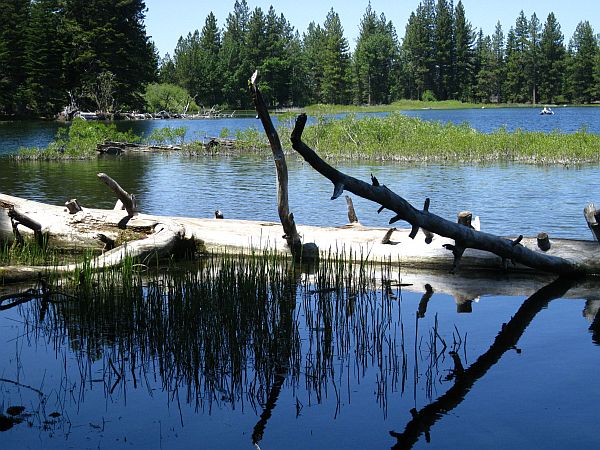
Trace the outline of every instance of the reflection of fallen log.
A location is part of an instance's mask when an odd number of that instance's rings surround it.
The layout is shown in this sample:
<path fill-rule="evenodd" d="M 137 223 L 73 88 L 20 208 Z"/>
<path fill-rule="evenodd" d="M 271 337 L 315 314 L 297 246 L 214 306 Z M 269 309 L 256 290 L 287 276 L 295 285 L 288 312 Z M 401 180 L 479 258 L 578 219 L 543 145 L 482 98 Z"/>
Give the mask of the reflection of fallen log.
<path fill-rule="evenodd" d="M 460 404 L 476 382 L 484 376 L 500 359 L 504 353 L 515 347 L 521 336 L 536 315 L 553 299 L 562 297 L 571 287 L 573 280 L 560 278 L 544 287 L 525 300 L 519 309 L 508 323 L 504 324 L 490 348 L 477 359 L 472 365 L 465 369 L 459 363 L 455 375 L 455 383 L 448 391 L 433 402 L 419 410 L 411 409 L 412 419 L 406 426 L 402 433 L 394 432 L 389 432 L 397 441 L 393 449 L 411 449 L 423 433 L 429 443 L 429 430 L 438 420 Z"/>

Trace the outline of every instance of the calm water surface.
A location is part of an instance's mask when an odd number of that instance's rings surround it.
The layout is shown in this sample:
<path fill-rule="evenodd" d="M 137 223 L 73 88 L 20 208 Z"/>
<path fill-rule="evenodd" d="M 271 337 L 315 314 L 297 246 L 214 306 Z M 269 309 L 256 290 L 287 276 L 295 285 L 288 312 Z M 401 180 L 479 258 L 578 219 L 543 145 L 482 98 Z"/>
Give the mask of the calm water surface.
<path fill-rule="evenodd" d="M 600 362 L 600 287 L 593 281 L 550 296 L 534 292 L 550 281 L 501 275 L 476 284 L 466 279 L 425 274 L 410 287 L 398 288 L 399 276 L 394 270 L 385 276 L 392 284 L 369 284 L 362 290 L 350 284 L 340 291 L 318 290 L 328 283 L 314 284 L 316 275 L 301 275 L 282 289 L 251 290 L 195 291 L 200 283 L 178 286 L 159 280 L 134 293 L 120 289 L 93 302 L 59 300 L 48 305 L 34 302 L 0 311 L 0 414 L 0 442 L 3 448 L 57 449 L 74 448 L 221 449 L 398 448 L 599 448 L 597 410 L 600 386 L 594 382 Z M 105 158 L 86 162 L 20 163 L 0 158 L 0 192 L 56 204 L 76 196 L 84 207 L 112 207 L 115 199 L 95 175 L 105 171 L 136 195 L 143 213 L 208 217 L 218 208 L 229 218 L 277 221 L 274 171 L 272 159 L 242 156 L 226 158 L 153 155 L 145 157 Z M 432 212 L 451 218 L 466 208 L 480 216 L 483 231 L 508 235 L 547 233 L 552 237 L 590 238 L 581 210 L 588 201 L 600 202 L 600 169 L 596 166 L 444 165 L 355 164 L 344 161 L 338 168 L 366 181 L 371 174 L 418 207 L 430 196 Z M 344 225 L 347 221 L 345 200 L 329 201 L 333 186 L 299 160 L 289 159 L 291 208 L 299 224 Z M 391 213 L 376 214 L 377 206 L 353 197 L 359 218 L 364 225 L 386 226 Z M 45 140 L 36 130 L 7 139 L 6 123 L 1 125 L 3 152 L 28 140 Z M 16 417 L 24 422 L 7 427 L 8 407 L 25 407 Z M 238 119 L 223 126 L 233 129 L 255 121 Z M 543 119 L 558 120 L 571 107 Z M 413 420 L 412 408 L 419 412 L 419 421 Z M 217 121 L 194 121 L 214 126 Z M 219 131 L 198 131 L 210 136 Z"/>

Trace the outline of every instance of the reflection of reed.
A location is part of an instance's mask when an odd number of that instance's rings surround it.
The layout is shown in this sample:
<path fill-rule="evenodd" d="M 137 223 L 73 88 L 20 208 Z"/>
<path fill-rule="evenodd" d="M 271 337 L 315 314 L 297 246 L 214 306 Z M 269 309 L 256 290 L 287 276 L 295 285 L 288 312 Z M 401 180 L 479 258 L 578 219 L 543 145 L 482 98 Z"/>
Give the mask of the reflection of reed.
<path fill-rule="evenodd" d="M 559 278 L 541 289 L 525 300 L 519 309 L 509 322 L 504 325 L 489 349 L 483 354 L 468 368 L 464 369 L 456 353 L 451 354 L 456 364 L 453 376 L 455 384 L 437 399 L 418 411 L 414 409 L 410 411 L 413 417 L 402 433 L 389 432 L 397 441 L 393 449 L 411 449 L 423 433 L 428 443 L 430 439 L 429 432 L 430 428 L 442 417 L 461 403 L 476 381 L 483 377 L 491 367 L 497 363 L 505 352 L 515 347 L 522 334 L 537 314 L 552 300 L 563 296 L 573 284 L 573 280 Z"/>
<path fill-rule="evenodd" d="M 101 376 L 107 397 L 132 387 L 152 390 L 155 379 L 176 405 L 179 399 L 209 413 L 214 406 L 250 407 L 261 416 L 252 436 L 254 442 L 260 441 L 281 391 L 288 382 L 294 390 L 302 387 L 309 404 L 333 398 L 339 411 L 343 395 L 350 395 L 352 388 L 342 389 L 334 374 L 349 373 L 347 384 L 359 383 L 369 367 L 376 367 L 377 399 L 385 411 L 388 393 L 396 391 L 398 383 L 406 381 L 407 368 L 402 317 L 393 315 L 400 292 L 387 281 L 381 286 L 381 265 L 365 261 L 358 264 L 345 262 L 340 259 L 323 259 L 310 275 L 304 274 L 290 261 L 269 255 L 209 257 L 191 270 L 169 268 L 155 275 L 136 272 L 141 267 L 128 260 L 121 269 L 95 273 L 84 270 L 74 278 L 78 284 L 72 288 L 61 287 L 78 298 L 44 306 L 46 319 L 40 318 L 41 308 L 33 308 L 28 323 L 38 332 L 49 336 L 59 351 L 67 341 L 77 357 L 80 390 L 79 401 L 84 401 L 85 389 L 100 366 Z M 393 279 L 392 265 L 383 265 L 384 281 Z M 299 412 L 304 401 L 296 401 Z"/>

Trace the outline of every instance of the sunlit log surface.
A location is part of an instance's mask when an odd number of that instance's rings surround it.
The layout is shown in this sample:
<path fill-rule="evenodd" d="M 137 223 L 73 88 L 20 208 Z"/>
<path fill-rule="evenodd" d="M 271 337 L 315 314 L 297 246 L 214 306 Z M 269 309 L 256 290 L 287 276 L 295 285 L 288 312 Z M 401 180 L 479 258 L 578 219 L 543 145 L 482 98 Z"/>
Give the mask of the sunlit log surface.
<path fill-rule="evenodd" d="M 193 241 L 199 252 L 233 252 L 241 254 L 249 254 L 258 250 L 267 250 L 282 254 L 290 254 L 286 240 L 282 237 L 281 224 L 274 222 L 231 220 L 227 219 L 170 217 L 141 214 L 131 217 L 124 211 L 87 208 L 82 204 L 83 211 L 71 215 L 66 208 L 0 194 L 0 203 L 14 205 L 22 212 L 40 223 L 50 248 L 80 250 L 89 249 L 102 251 L 105 245 L 97 236 L 101 233 L 118 243 L 140 239 L 149 235 L 157 224 L 168 222 L 181 229 L 181 239 Z M 354 224 L 350 226 L 332 227 L 322 227 L 298 225 L 298 232 L 304 243 L 315 243 L 322 253 L 353 261 L 370 260 L 388 261 L 404 268 L 430 268 L 448 271 L 453 267 L 454 257 L 443 245 L 454 244 L 452 239 L 435 235 L 430 245 L 426 244 L 421 233 L 414 239 L 409 238 L 409 229 L 397 229 L 392 235 L 388 244 L 381 243 L 389 228 L 366 227 Z M 568 260 L 569 264 L 585 273 L 600 273 L 599 247 L 596 241 L 552 239 L 552 247 L 544 254 Z M 489 269 L 501 272 L 528 271 L 533 270 L 522 264 L 509 264 L 505 270 L 502 258 L 490 252 L 467 248 L 462 257 L 459 268 L 461 274 L 473 269 Z M 11 242 L 14 238 L 11 223 L 4 208 L 0 213 L 0 240 Z M 522 238 L 519 247 L 538 252 L 537 237 Z M 20 231 L 24 236 L 33 238 L 33 231 L 26 228 Z"/>

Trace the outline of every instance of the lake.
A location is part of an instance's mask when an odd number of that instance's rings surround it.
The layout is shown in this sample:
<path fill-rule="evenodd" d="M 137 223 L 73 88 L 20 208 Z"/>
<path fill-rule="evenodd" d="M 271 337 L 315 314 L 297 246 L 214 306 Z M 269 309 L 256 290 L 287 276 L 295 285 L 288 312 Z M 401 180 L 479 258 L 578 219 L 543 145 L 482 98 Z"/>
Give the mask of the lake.
<path fill-rule="evenodd" d="M 555 109 L 555 115 L 539 115 L 540 108 L 494 108 L 451 110 L 423 110 L 399 111 L 403 114 L 431 121 L 450 122 L 457 124 L 465 123 L 482 132 L 488 133 L 501 128 L 511 131 L 518 129 L 532 131 L 573 133 L 583 129 L 596 134 L 600 133 L 600 107 L 567 107 Z M 169 120 L 123 121 L 116 122 L 119 129 L 124 130 L 132 129 L 138 135 L 149 136 L 153 129 L 167 127 L 183 127 L 187 129 L 186 140 L 206 140 L 207 138 L 219 136 L 222 129 L 227 128 L 232 135 L 237 131 L 252 127 L 260 129 L 259 120 L 251 118 L 224 118 L 212 120 Z M 19 147 L 45 147 L 53 138 L 58 128 L 67 125 L 56 122 L 31 121 L 21 122 L 0 122 L 0 155 L 14 153 Z M 273 116 L 273 123 L 277 125 L 277 116 Z M 376 115 L 384 115 L 389 113 L 372 113 Z"/>
<path fill-rule="evenodd" d="M 135 289 L 74 291 L 77 301 L 57 294 L 52 303 L 30 302 L 0 312 L 0 440 L 4 448 L 181 448 L 234 449 L 377 448 L 598 448 L 597 415 L 600 387 L 594 381 L 600 362 L 600 286 L 596 280 L 546 286 L 552 279 L 511 275 L 406 273 L 369 264 L 362 277 L 335 280 L 336 268 L 325 263 L 318 269 L 300 273 L 282 269 L 278 283 L 257 284 L 254 269 L 238 261 L 236 283 L 196 277 L 204 267 L 202 261 L 188 270 L 167 268 Z M 186 157 L 179 155 L 108 157 L 82 162 L 16 162 L 4 157 L 0 161 L 0 191 L 58 205 L 75 196 L 84 207 L 111 207 L 115 204 L 110 191 L 96 179 L 96 172 L 107 172 L 137 197 L 141 210 L 148 213 L 208 217 L 218 208 L 229 218 L 277 221 L 275 173 L 270 156 Z M 569 166 L 359 163 L 344 161 L 335 167 L 365 181 L 371 174 L 418 207 L 431 197 L 431 211 L 450 219 L 465 208 L 480 216 L 482 230 L 504 235 L 533 235 L 545 230 L 552 237 L 591 238 L 581 211 L 589 201 L 600 202 L 598 165 Z M 290 205 L 298 224 L 342 225 L 347 222 L 345 199 L 330 201 L 332 185 L 297 158 L 289 158 Z M 1 124 L 0 148 L 7 154 L 31 141 L 43 145 L 59 124 Z M 564 108 L 552 116 L 538 116 L 535 110 L 514 110 L 521 122 L 550 125 L 571 133 L 586 124 L 571 117 L 568 125 L 561 121 L 567 111 L 597 127 L 596 108 Z M 230 119 L 194 122 L 189 134 L 216 136 L 223 125 L 231 130 L 257 123 L 253 119 Z M 504 121 L 489 111 L 417 111 L 428 119 L 464 121 L 467 115 L 487 117 L 476 127 Z M 359 219 L 364 225 L 386 226 L 391 213 L 377 214 L 377 205 L 353 197 Z M 130 123 L 139 127 L 166 126 L 158 121 Z M 168 121 L 167 125 L 180 126 L 184 121 Z M 20 423 L 11 423 L 9 410 Z"/>

